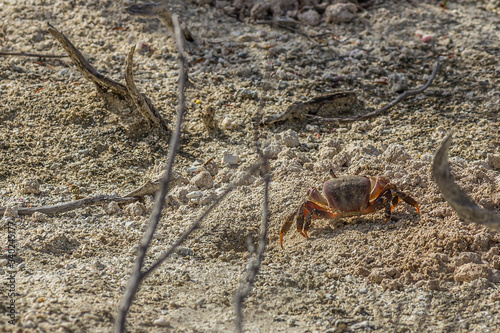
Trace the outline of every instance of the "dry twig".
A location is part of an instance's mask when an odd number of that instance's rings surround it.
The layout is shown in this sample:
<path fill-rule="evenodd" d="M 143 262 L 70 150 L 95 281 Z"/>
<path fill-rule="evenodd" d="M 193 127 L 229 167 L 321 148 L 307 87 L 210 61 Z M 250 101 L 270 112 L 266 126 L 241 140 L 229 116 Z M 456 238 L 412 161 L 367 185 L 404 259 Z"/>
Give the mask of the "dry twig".
<path fill-rule="evenodd" d="M 174 15 L 172 19 L 174 27 L 174 33 L 178 51 L 179 73 L 179 96 L 174 135 L 171 138 L 166 170 L 160 183 L 160 189 L 157 194 L 155 203 L 149 220 L 149 224 L 142 239 L 138 250 L 138 254 L 124 294 L 120 302 L 114 328 L 115 332 L 120 333 L 125 330 L 126 316 L 138 290 L 140 284 L 146 275 L 142 270 L 144 265 L 144 261 L 150 244 L 160 219 L 168 189 L 168 186 L 171 178 L 175 157 L 179 146 L 182 121 L 185 110 L 185 89 L 187 78 L 185 66 L 185 54 L 183 40 L 181 36 L 181 30 L 176 16 Z"/>
<path fill-rule="evenodd" d="M 148 268 L 143 272 L 143 277 L 145 277 L 151 273 L 163 263 L 174 251 L 178 246 L 182 244 L 193 231 L 197 229 L 200 223 L 209 215 L 212 210 L 216 207 L 224 200 L 226 196 L 239 186 L 245 183 L 246 181 L 251 175 L 262 167 L 263 163 L 261 162 L 255 164 L 247 170 L 248 173 L 237 182 L 230 184 L 226 189 L 207 209 L 200 217 L 196 220 L 191 225 L 174 243 L 170 248 L 170 249 L 162 253 L 156 261 Z"/>
<path fill-rule="evenodd" d="M 126 197 L 101 195 L 93 197 L 80 199 L 70 202 L 54 205 L 45 206 L 37 207 L 18 207 L 16 212 L 20 215 L 31 215 L 37 212 L 47 214 L 58 214 L 63 213 L 80 208 L 95 205 L 102 205 L 113 201 L 119 203 L 130 203 L 138 200 L 138 197 L 134 197 L 124 196 Z M 0 215 L 3 215 L 5 213 L 6 207 L 0 207 Z"/>
<path fill-rule="evenodd" d="M 236 332 L 242 333 L 242 326 L 243 318 L 242 307 L 244 299 L 248 296 L 254 284 L 262 262 L 266 244 L 267 230 L 269 218 L 268 200 L 269 196 L 269 185 L 272 177 L 267 172 L 269 167 L 265 167 L 266 173 L 264 176 L 264 198 L 262 208 L 262 215 L 261 234 L 258 247 L 257 246 L 256 258 L 253 260 L 251 259 L 247 267 L 247 271 L 237 291 L 236 291 L 234 300 L 236 316 L 235 322 L 236 326 Z"/>
<path fill-rule="evenodd" d="M 126 8 L 126 10 L 129 14 L 145 18 L 155 17 L 159 19 L 170 31 L 174 32 L 174 28 L 171 14 L 165 4 L 155 3 L 146 3 L 148 4 L 133 5 Z M 182 35 L 186 41 L 193 42 L 195 41 L 191 33 L 187 28 L 188 27 L 182 26 Z"/>
<path fill-rule="evenodd" d="M 39 54 L 35 53 L 15 52 L 0 52 L 0 56 L 17 56 L 30 57 L 49 58 L 61 58 L 70 57 L 67 55 L 57 55 Z"/>
<path fill-rule="evenodd" d="M 133 101 L 139 111 L 147 121 L 148 125 L 151 123 L 158 127 L 163 126 L 165 130 L 167 130 L 166 125 L 156 109 L 154 109 L 151 102 L 146 95 L 140 93 L 136 86 L 134 82 L 133 69 L 133 57 L 135 49 L 135 45 L 131 47 L 127 57 L 125 65 L 126 69 L 125 74 L 126 87 L 130 97 Z"/>
<path fill-rule="evenodd" d="M 103 96 L 110 111 L 118 115 L 126 126 L 130 134 L 134 136 L 139 136 L 148 133 L 149 126 L 144 126 L 144 121 L 148 125 L 151 121 L 164 132 L 169 132 L 165 121 L 147 96 L 139 92 L 133 83 L 132 66 L 133 55 L 134 49 L 131 49 L 127 58 L 126 68 L 127 76 L 126 74 L 127 86 L 106 77 L 95 69 L 83 56 L 79 50 L 75 47 L 67 37 L 48 23 L 48 31 L 61 45 L 65 50 L 77 68 L 86 79 L 94 83 L 100 95 Z M 144 117 L 137 117 L 141 120 L 134 119 L 136 110 Z"/>
<path fill-rule="evenodd" d="M 450 167 L 447 158 L 449 148 L 451 141 L 452 134 L 448 134 L 448 136 L 444 139 L 433 160 L 433 167 L 432 169 L 434 178 L 443 196 L 446 200 L 459 216 L 462 219 L 468 222 L 474 222 L 484 225 L 493 230 L 500 230 L 500 216 L 491 211 L 489 211 L 482 209 L 473 202 L 460 188 L 454 181 L 450 171 Z"/>
<path fill-rule="evenodd" d="M 148 268 L 143 271 L 145 257 L 155 231 L 160 219 L 172 172 L 175 156 L 179 146 L 182 119 L 185 109 L 185 99 L 184 92 L 187 80 L 183 39 L 181 35 L 182 31 L 176 16 L 174 15 L 172 19 L 174 27 L 174 32 L 179 54 L 179 68 L 180 72 L 179 85 L 179 104 L 176 123 L 175 135 L 171 138 L 167 169 L 160 183 L 160 189 L 156 199 L 147 229 L 140 244 L 136 261 L 126 289 L 119 306 L 118 313 L 115 323 L 115 332 L 123 332 L 125 327 L 126 316 L 141 282 L 164 262 L 178 246 L 184 242 L 187 238 L 199 225 L 204 218 L 235 188 L 243 183 L 250 175 L 261 167 L 261 163 L 257 163 L 249 169 L 248 177 L 244 177 L 237 183 L 230 185 L 224 192 L 174 243 L 169 250 L 162 253 L 156 261 Z M 145 187 L 147 191 L 156 184 L 152 183 Z"/>
<path fill-rule="evenodd" d="M 420 88 L 413 90 L 409 90 L 404 92 L 393 101 L 381 108 L 372 112 L 359 116 L 347 118 L 326 118 L 318 116 L 312 115 L 307 114 L 305 115 L 310 121 L 323 124 L 330 123 L 346 123 L 365 120 L 384 113 L 407 98 L 421 93 L 429 87 L 436 76 L 440 67 L 440 63 L 436 63 L 434 67 L 433 71 L 429 79 L 425 85 Z"/>
<path fill-rule="evenodd" d="M 264 108 L 268 90 L 270 89 L 268 82 L 270 78 L 269 70 L 266 74 L 266 79 L 264 89 L 257 112 L 257 116 L 254 122 L 254 140 L 255 148 L 263 165 L 264 179 L 264 197 L 262 207 L 262 217 L 260 237 L 255 259 L 250 259 L 247 267 L 247 271 L 238 288 L 235 293 L 234 302 L 236 316 L 235 321 L 236 331 L 240 333 L 242 332 L 243 313 L 242 308 L 244 299 L 248 296 L 255 282 L 256 277 L 260 269 L 266 245 L 266 241 L 269 218 L 269 211 L 268 207 L 269 197 L 269 185 L 271 181 L 271 176 L 269 173 L 269 164 L 268 160 L 264 155 L 258 143 L 259 133 L 259 124 L 262 119 L 262 112 Z"/>

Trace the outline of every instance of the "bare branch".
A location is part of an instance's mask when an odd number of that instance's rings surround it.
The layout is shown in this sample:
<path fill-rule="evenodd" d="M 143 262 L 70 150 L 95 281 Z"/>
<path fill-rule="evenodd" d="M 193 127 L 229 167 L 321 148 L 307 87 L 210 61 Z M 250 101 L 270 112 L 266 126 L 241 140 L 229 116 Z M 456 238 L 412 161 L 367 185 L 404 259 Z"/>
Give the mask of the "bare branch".
<path fill-rule="evenodd" d="M 359 116 L 355 117 L 343 118 L 326 118 L 318 116 L 306 114 L 305 115 L 310 121 L 323 124 L 328 123 L 346 123 L 365 120 L 382 114 L 398 104 L 408 97 L 416 95 L 421 93 L 427 89 L 431 84 L 435 78 L 437 74 L 440 67 L 440 63 L 436 63 L 434 67 L 433 71 L 429 79 L 425 85 L 417 89 L 413 90 L 409 90 L 404 92 L 393 101 L 381 108 L 372 112 Z"/>
<path fill-rule="evenodd" d="M 153 264 L 143 272 L 144 278 L 148 275 L 161 265 L 174 251 L 178 246 L 182 244 L 193 231 L 197 229 L 199 225 L 217 205 L 219 205 L 226 196 L 236 188 L 246 182 L 246 181 L 251 175 L 254 172 L 261 168 L 263 163 L 262 162 L 253 165 L 252 167 L 248 169 L 246 175 L 238 180 L 240 181 L 230 184 L 226 189 L 209 207 L 196 221 L 192 223 L 190 227 L 179 237 L 169 249 L 161 254 L 154 264 Z"/>
<path fill-rule="evenodd" d="M 264 198 L 262 208 L 262 215 L 261 234 L 255 260 L 250 259 L 247 272 L 237 291 L 236 291 L 234 300 L 236 316 L 235 322 L 236 326 L 236 332 L 241 333 L 242 331 L 242 320 L 243 322 L 242 305 L 244 300 L 249 294 L 254 284 L 261 265 L 265 249 L 269 216 L 268 202 L 269 194 L 269 185 L 272 177 L 268 173 L 268 162 L 265 160 L 265 165 L 266 173 L 264 177 Z"/>
<path fill-rule="evenodd" d="M 70 57 L 67 55 L 55 55 L 41 54 L 35 53 L 15 52 L 0 52 L 0 56 L 17 56 L 30 57 L 49 58 L 63 58 Z"/>
<path fill-rule="evenodd" d="M 261 97 L 254 124 L 254 142 L 255 148 L 263 165 L 264 179 L 264 197 L 262 207 L 262 217 L 260 238 L 258 246 L 255 260 L 250 259 L 247 268 L 247 272 L 235 293 L 234 302 L 236 316 L 235 321 L 236 331 L 240 333 L 242 332 L 243 313 L 242 308 L 244 300 L 248 295 L 253 287 L 255 280 L 260 268 L 266 245 L 267 230 L 269 218 L 268 200 L 269 198 L 269 185 L 271 180 L 271 176 L 269 173 L 269 164 L 268 160 L 264 155 L 259 145 L 259 123 L 261 123 L 263 110 L 266 102 L 267 92 L 270 88 L 270 84 L 269 84 L 271 68 L 265 72 L 264 90 Z"/>
<path fill-rule="evenodd" d="M 160 219 L 172 173 L 175 157 L 179 146 L 182 122 L 185 111 L 185 97 L 184 93 L 187 79 L 185 54 L 184 50 L 183 39 L 181 36 L 181 31 L 177 17 L 174 15 L 172 18 L 177 46 L 178 51 L 179 73 L 179 100 L 174 133 L 171 138 L 166 171 L 160 183 L 160 189 L 157 194 L 155 203 L 149 220 L 149 224 L 141 241 L 138 251 L 138 255 L 135 263 L 124 294 L 120 302 L 114 328 L 116 333 L 120 333 L 124 332 L 126 319 L 127 314 L 139 287 L 145 275 L 142 271 L 146 254 Z"/>
<path fill-rule="evenodd" d="M 18 207 L 17 213 L 20 215 L 31 215 L 37 212 L 47 214 L 58 214 L 85 207 L 95 205 L 102 205 L 113 201 L 119 203 L 130 203 L 138 200 L 138 197 L 128 197 L 112 196 L 102 195 L 93 197 L 80 199 L 70 202 L 54 205 L 45 206 L 37 207 Z M 3 215 L 7 207 L 0 207 L 0 215 Z"/>
<path fill-rule="evenodd" d="M 452 134 L 450 133 L 443 141 L 434 158 L 432 172 L 433 170 L 433 176 L 443 196 L 446 200 L 459 216 L 462 219 L 468 222 L 474 222 L 484 225 L 493 230 L 500 230 L 500 216 L 491 211 L 489 211 L 482 209 L 473 202 L 460 188 L 455 182 L 450 172 L 450 167 L 447 158 L 449 147 L 451 143 Z"/>
<path fill-rule="evenodd" d="M 95 69 L 85 58 L 81 53 L 71 42 L 67 37 L 56 29 L 49 23 L 47 23 L 48 27 L 48 31 L 61 45 L 63 47 L 74 64 L 86 79 L 92 82 L 100 89 L 107 92 L 109 89 L 114 93 L 121 95 L 127 95 L 128 93 L 126 87 L 122 84 L 106 77 Z"/>

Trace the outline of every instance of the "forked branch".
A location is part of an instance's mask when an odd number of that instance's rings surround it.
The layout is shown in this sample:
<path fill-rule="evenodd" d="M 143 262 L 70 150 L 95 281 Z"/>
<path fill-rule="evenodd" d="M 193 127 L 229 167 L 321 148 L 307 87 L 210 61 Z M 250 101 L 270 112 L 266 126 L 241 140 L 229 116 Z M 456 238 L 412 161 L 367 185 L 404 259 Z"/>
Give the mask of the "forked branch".
<path fill-rule="evenodd" d="M 127 86 L 106 77 L 95 69 L 65 35 L 60 32 L 48 23 L 48 31 L 62 46 L 77 68 L 86 79 L 94 83 L 99 93 L 105 100 L 109 111 L 115 113 L 121 118 L 122 122 L 129 131 L 131 135 L 138 136 L 146 134 L 152 124 L 164 132 L 168 132 L 167 124 L 148 97 L 138 91 L 133 81 L 132 66 L 134 48 L 130 50 L 127 58 L 126 67 L 126 78 Z M 137 116 L 138 120 L 133 119 Z"/>

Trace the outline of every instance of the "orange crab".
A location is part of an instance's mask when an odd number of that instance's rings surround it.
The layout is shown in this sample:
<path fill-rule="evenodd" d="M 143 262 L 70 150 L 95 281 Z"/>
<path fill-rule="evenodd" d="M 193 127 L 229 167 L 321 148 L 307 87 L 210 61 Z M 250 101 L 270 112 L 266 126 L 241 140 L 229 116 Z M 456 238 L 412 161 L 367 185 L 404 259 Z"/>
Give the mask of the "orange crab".
<path fill-rule="evenodd" d="M 313 218 L 333 219 L 343 217 L 355 216 L 373 213 L 384 208 L 386 219 L 383 224 L 384 224 L 391 218 L 391 210 L 399 204 L 401 200 L 416 208 L 418 214 L 420 214 L 418 203 L 408 195 L 400 191 L 384 177 L 378 177 L 358 176 L 354 175 L 338 177 L 330 170 L 331 179 L 324 182 L 323 187 L 324 196 L 315 188 L 308 189 L 307 194 L 310 198 L 303 203 L 287 217 L 280 231 L 280 244 L 283 249 L 283 237 L 288 232 L 292 225 L 294 220 L 296 220 L 297 231 L 306 237 Z"/>

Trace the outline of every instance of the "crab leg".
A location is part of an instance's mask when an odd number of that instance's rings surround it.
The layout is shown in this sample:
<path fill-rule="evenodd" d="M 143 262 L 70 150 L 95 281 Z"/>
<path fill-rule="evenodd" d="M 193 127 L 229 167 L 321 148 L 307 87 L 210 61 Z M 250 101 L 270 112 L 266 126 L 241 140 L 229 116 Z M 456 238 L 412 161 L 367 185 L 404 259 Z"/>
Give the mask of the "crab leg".
<path fill-rule="evenodd" d="M 280 231 L 280 244 L 283 249 L 282 241 L 283 243 L 283 236 L 288 232 L 292 225 L 295 217 L 296 215 L 296 211 L 295 211 L 287 217 Z"/>
<path fill-rule="evenodd" d="M 326 210 L 324 210 L 326 209 L 322 207 L 318 209 L 312 209 L 308 215 L 306 217 L 305 224 L 302 231 L 298 230 L 303 236 L 308 237 L 307 232 L 311 224 L 311 219 L 313 218 L 334 219 L 341 216 L 341 214 Z"/>
<path fill-rule="evenodd" d="M 296 221 L 297 231 L 305 237 L 308 237 L 307 232 L 310 226 L 311 222 L 311 218 L 333 218 L 339 215 L 328 211 L 325 207 L 319 204 L 312 201 L 306 201 L 298 207 L 298 209 L 289 215 L 286 219 L 280 231 L 280 244 L 283 249 L 283 237 L 288 233 L 295 219 Z M 305 226 L 304 223 L 304 216 L 306 216 L 305 220 Z"/>
<path fill-rule="evenodd" d="M 372 204 L 366 208 L 361 210 L 359 213 L 361 215 L 373 213 L 383 208 L 384 207 L 386 220 L 382 223 L 385 224 L 388 222 L 391 217 L 391 201 L 394 202 L 390 189 L 391 185 L 388 185 L 384 191 L 381 191 L 382 194 L 374 200 Z"/>
<path fill-rule="evenodd" d="M 411 197 L 405 193 L 400 191 L 396 189 L 394 189 L 396 196 L 393 198 L 398 198 L 396 203 L 394 203 L 397 200 L 393 199 L 393 204 L 393 205 L 391 209 L 398 205 L 402 198 L 402 200 L 406 203 L 416 208 L 418 214 L 420 214 L 420 209 L 419 211 L 418 203 Z"/>
<path fill-rule="evenodd" d="M 307 235 L 307 231 L 311 223 L 312 211 L 325 211 L 326 209 L 325 207 L 312 201 L 305 201 L 301 206 L 297 214 L 297 231 L 305 237 L 309 237 Z M 306 217 L 306 222 L 304 227 L 304 214 Z M 318 216 L 320 215 L 315 214 Z M 320 217 L 315 217 L 318 218 Z"/>

